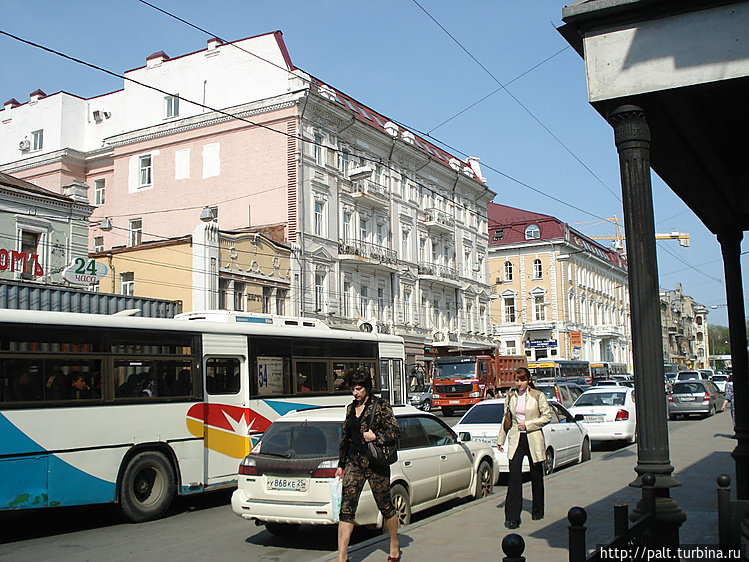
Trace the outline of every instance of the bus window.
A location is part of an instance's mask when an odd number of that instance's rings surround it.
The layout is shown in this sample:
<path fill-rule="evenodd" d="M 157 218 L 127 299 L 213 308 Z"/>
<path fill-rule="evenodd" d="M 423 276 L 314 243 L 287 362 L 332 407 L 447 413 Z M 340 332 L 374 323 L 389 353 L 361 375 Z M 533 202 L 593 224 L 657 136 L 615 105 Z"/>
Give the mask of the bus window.
<path fill-rule="evenodd" d="M 206 363 L 206 392 L 211 395 L 236 394 L 240 391 L 240 360 L 236 358 L 209 358 Z"/>
<path fill-rule="evenodd" d="M 329 389 L 328 381 L 327 364 L 323 361 L 296 361 L 294 371 L 297 375 L 296 380 L 297 385 L 296 392 L 327 392 Z"/>

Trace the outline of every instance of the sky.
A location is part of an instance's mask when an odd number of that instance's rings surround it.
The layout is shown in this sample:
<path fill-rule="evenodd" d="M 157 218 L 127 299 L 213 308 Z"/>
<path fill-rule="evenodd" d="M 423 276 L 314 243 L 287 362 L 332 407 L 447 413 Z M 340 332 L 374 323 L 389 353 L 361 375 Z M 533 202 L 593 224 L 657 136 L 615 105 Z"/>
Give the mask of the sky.
<path fill-rule="evenodd" d="M 614 236 L 615 226 L 609 219 L 623 217 L 618 159 L 610 125 L 588 104 L 583 60 L 558 33 L 565 2 L 546 0 L 519 2 L 507 0 L 379 0 L 375 2 L 334 0 L 277 0 L 273 2 L 238 0 L 152 0 L 148 2 L 208 32 L 204 33 L 137 0 L 37 0 L 32 9 L 26 0 L 0 0 L 0 29 L 119 74 L 144 65 L 147 56 L 161 50 L 174 57 L 204 49 L 210 35 L 231 41 L 280 30 L 294 65 L 436 143 L 456 157 L 479 156 L 488 188 L 497 193 L 494 202 L 554 216 L 590 236 Z M 665 234 L 675 230 L 690 234 L 689 248 L 672 241 L 657 241 L 660 288 L 673 290 L 680 282 L 685 293 L 710 309 L 709 324 L 727 325 L 723 265 L 717 240 L 678 197 L 653 173 L 653 192 L 656 232 Z M 51 94 L 62 90 L 86 98 L 123 88 L 120 79 L 0 35 L 0 103 L 14 97 L 23 104 L 36 88 Z M 746 240 L 741 251 L 749 250 Z"/>

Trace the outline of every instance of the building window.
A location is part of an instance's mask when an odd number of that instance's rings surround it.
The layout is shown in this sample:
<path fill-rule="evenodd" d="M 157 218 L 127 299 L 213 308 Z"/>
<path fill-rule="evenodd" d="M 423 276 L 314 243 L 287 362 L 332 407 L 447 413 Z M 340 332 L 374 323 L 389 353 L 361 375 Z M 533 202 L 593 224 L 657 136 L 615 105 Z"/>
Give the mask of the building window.
<path fill-rule="evenodd" d="M 263 287 L 262 312 L 266 314 L 272 314 L 272 307 L 273 287 Z"/>
<path fill-rule="evenodd" d="M 408 261 L 410 260 L 410 232 L 404 228 L 401 232 L 402 232 L 402 244 L 401 259 Z"/>
<path fill-rule="evenodd" d="M 315 163 L 319 165 L 323 165 L 322 148 L 322 144 L 323 140 L 321 135 L 315 134 L 314 137 L 313 154 Z"/>
<path fill-rule="evenodd" d="M 314 294 L 314 300 L 315 312 L 323 312 L 324 306 L 324 300 L 325 274 L 323 273 L 315 273 Z"/>
<path fill-rule="evenodd" d="M 494 231 L 493 240 L 494 241 L 502 241 L 504 237 L 504 229 L 498 229 Z"/>
<path fill-rule="evenodd" d="M 324 203 L 319 201 L 315 201 L 314 206 L 314 234 L 318 236 L 323 236 L 324 228 Z"/>
<path fill-rule="evenodd" d="M 508 261 L 507 260 L 504 264 L 504 281 L 509 282 L 513 281 L 513 267 L 512 262 Z"/>
<path fill-rule="evenodd" d="M 343 215 L 342 226 L 342 241 L 348 243 L 351 239 L 351 223 L 352 215 L 350 212 L 344 211 Z"/>
<path fill-rule="evenodd" d="M 535 321 L 545 321 L 546 317 L 545 312 L 545 304 L 544 299 L 546 298 L 542 295 L 535 295 L 534 298 L 534 315 Z"/>
<path fill-rule="evenodd" d="M 38 255 L 38 249 L 40 234 L 35 232 L 25 231 L 21 231 L 21 246 L 20 251 L 26 254 L 27 258 L 24 263 L 25 264 L 25 268 L 21 275 L 21 279 L 32 279 L 37 265 L 42 265 L 36 263 L 30 257 L 35 254 Z"/>
<path fill-rule="evenodd" d="M 99 206 L 104 205 L 105 201 L 105 179 L 96 179 L 94 182 L 94 205 Z"/>
<path fill-rule="evenodd" d="M 369 233 L 369 225 L 368 220 L 361 218 L 359 227 L 360 231 L 360 242 L 364 242 L 368 241 Z"/>
<path fill-rule="evenodd" d="M 142 242 L 142 219 L 138 218 L 139 219 L 132 219 L 129 221 L 128 234 L 128 246 L 132 247 L 140 245 Z"/>
<path fill-rule="evenodd" d="M 509 340 L 505 342 L 505 350 L 507 355 L 516 355 L 517 353 L 517 347 L 516 340 Z"/>
<path fill-rule="evenodd" d="M 412 315 L 411 298 L 411 290 L 405 290 L 403 297 L 403 305 L 404 323 L 410 323 L 413 319 Z"/>
<path fill-rule="evenodd" d="M 165 96 L 166 110 L 166 118 L 177 117 L 179 114 L 179 96 Z"/>
<path fill-rule="evenodd" d="M 277 289 L 276 294 L 276 314 L 281 315 L 286 315 L 286 303 L 288 296 L 288 291 L 284 289 Z"/>
<path fill-rule="evenodd" d="M 31 133 L 32 137 L 32 150 L 36 151 L 37 150 L 41 150 L 43 147 L 43 130 L 36 130 Z"/>
<path fill-rule="evenodd" d="M 104 240 L 103 236 L 95 236 L 93 239 L 93 250 L 95 253 L 102 252 L 104 248 Z"/>
<path fill-rule="evenodd" d="M 384 246 L 385 239 L 384 226 L 383 224 L 378 223 L 376 226 L 376 240 L 378 245 L 380 246 Z"/>
<path fill-rule="evenodd" d="M 245 284 L 236 282 L 234 284 L 234 311 L 244 311 L 244 306 Z"/>
<path fill-rule="evenodd" d="M 350 161 L 350 157 L 348 152 L 344 150 L 338 153 L 338 165 L 339 169 L 344 176 L 347 175 L 349 167 Z"/>
<path fill-rule="evenodd" d="M 134 296 L 134 272 L 125 272 L 120 274 L 120 294 L 127 296 Z"/>
<path fill-rule="evenodd" d="M 504 322 L 509 323 L 516 323 L 516 318 L 515 297 L 508 297 L 504 299 Z"/>
<path fill-rule="evenodd" d="M 344 318 L 350 318 L 352 315 L 352 284 L 348 281 L 344 281 L 343 285 L 342 304 L 342 314 Z"/>
<path fill-rule="evenodd" d="M 147 186 L 151 185 L 152 181 L 152 160 L 151 155 L 147 155 L 139 157 L 139 168 L 140 172 L 139 181 L 139 187 Z"/>
<path fill-rule="evenodd" d="M 384 288 L 378 288 L 377 306 L 378 310 L 378 319 L 384 322 L 385 318 L 385 305 Z"/>
<path fill-rule="evenodd" d="M 221 310 L 228 310 L 228 301 L 229 285 L 229 281 L 225 279 L 219 279 L 219 299 L 218 308 Z"/>
<path fill-rule="evenodd" d="M 360 316 L 363 318 L 367 318 L 368 314 L 368 288 L 363 285 L 360 288 Z"/>
<path fill-rule="evenodd" d="M 537 239 L 541 238 L 540 237 L 540 230 L 538 226 L 534 224 L 528 226 L 525 230 L 525 240 Z"/>
<path fill-rule="evenodd" d="M 540 259 L 535 259 L 533 262 L 533 279 L 538 280 L 542 279 L 543 276 L 542 263 Z"/>

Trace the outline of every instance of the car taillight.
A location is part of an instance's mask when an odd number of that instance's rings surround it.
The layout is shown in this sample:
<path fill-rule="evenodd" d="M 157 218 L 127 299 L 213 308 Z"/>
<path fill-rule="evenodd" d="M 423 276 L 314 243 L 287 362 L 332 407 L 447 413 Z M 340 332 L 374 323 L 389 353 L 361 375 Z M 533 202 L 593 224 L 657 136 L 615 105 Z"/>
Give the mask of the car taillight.
<path fill-rule="evenodd" d="M 316 469 L 312 472 L 312 477 L 317 478 L 334 478 L 337 468 L 338 464 L 338 460 L 328 460 L 320 463 Z"/>
<path fill-rule="evenodd" d="M 670 402 L 674 402 L 674 399 L 672 394 L 670 392 L 668 396 L 668 401 Z"/>
<path fill-rule="evenodd" d="M 242 461 L 239 466 L 239 475 L 254 475 L 256 476 L 260 474 L 257 469 L 255 459 L 251 458 L 247 455 Z"/>
<path fill-rule="evenodd" d="M 629 412 L 626 410 L 621 409 L 617 413 L 615 419 L 615 421 L 625 421 L 629 419 Z"/>
<path fill-rule="evenodd" d="M 708 402 L 710 401 L 710 397 L 709 393 L 705 392 L 703 398 L 703 402 Z"/>

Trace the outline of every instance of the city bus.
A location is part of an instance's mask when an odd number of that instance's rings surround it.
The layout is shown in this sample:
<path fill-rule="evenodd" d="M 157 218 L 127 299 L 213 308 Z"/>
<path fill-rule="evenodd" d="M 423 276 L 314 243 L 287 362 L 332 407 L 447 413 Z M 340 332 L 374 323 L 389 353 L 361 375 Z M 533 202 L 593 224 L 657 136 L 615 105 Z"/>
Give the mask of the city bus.
<path fill-rule="evenodd" d="M 239 462 L 274 420 L 289 411 L 328 405 L 344 405 L 352 400 L 345 375 L 361 367 L 372 373 L 375 392 L 396 405 L 405 403 L 404 340 L 392 335 L 333 329 L 314 319 L 223 312 L 185 313 L 174 319 L 162 319 L 0 309 L 0 510 L 10 510 L 108 503 L 117 504 L 127 519 L 136 522 L 159 518 L 176 496 L 235 486 Z"/>
<path fill-rule="evenodd" d="M 545 359 L 533 362 L 528 362 L 528 368 L 531 373 L 533 380 L 545 378 L 585 379 L 586 384 L 590 384 L 591 374 L 589 362 L 585 361 Z"/>
<path fill-rule="evenodd" d="M 615 375 L 627 375 L 629 371 L 626 364 L 622 363 L 604 362 L 590 362 L 591 380 L 593 381 L 603 379 L 608 379 Z"/>

